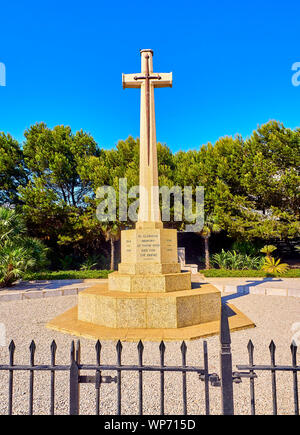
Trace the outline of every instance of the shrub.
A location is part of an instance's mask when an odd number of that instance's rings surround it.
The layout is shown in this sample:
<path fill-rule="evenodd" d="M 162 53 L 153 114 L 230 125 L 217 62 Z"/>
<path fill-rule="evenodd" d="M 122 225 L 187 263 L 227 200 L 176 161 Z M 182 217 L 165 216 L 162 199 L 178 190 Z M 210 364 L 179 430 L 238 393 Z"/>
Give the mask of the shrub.
<path fill-rule="evenodd" d="M 78 280 L 87 279 L 106 279 L 110 271 L 108 270 L 88 270 L 84 271 L 80 270 L 81 271 L 75 270 L 71 270 L 67 271 L 50 271 L 30 272 L 26 272 L 23 277 L 24 280 L 32 281 L 33 280 L 47 280 L 80 279 Z"/>
<path fill-rule="evenodd" d="M 45 267 L 47 263 L 47 249 L 40 240 L 32 238 L 26 237 L 25 225 L 21 216 L 17 214 L 14 210 L 7 209 L 3 207 L 0 207 L 0 287 L 11 286 L 17 279 L 21 278 L 26 271 L 30 270 L 34 271 L 41 267 Z"/>
<path fill-rule="evenodd" d="M 289 268 L 288 264 L 284 263 L 281 263 L 281 259 L 276 259 L 270 255 L 277 249 L 275 245 L 265 245 L 261 250 L 262 253 L 266 254 L 266 256 L 264 260 L 264 264 L 262 266 L 262 270 L 269 274 L 276 275 L 280 275 L 286 272 Z"/>
<path fill-rule="evenodd" d="M 235 251 L 225 251 L 222 249 L 221 253 L 214 254 L 212 257 L 212 263 L 217 266 L 221 269 L 235 270 L 252 269 L 257 270 L 261 268 L 263 260 L 260 256 L 252 256 L 245 254 L 238 253 Z"/>
<path fill-rule="evenodd" d="M 232 245 L 231 249 L 241 254 L 253 256 L 257 256 L 259 255 L 262 244 L 258 242 L 254 243 L 249 241 L 235 241 Z"/>
<path fill-rule="evenodd" d="M 82 264 L 80 268 L 80 270 L 86 271 L 84 270 L 90 270 L 95 269 L 99 262 L 100 258 L 100 256 L 98 255 L 93 255 L 88 257 L 87 257 L 85 261 Z"/>
<path fill-rule="evenodd" d="M 265 262 L 262 268 L 266 273 L 274 275 L 280 275 L 286 272 L 289 268 L 288 264 L 279 262 L 281 261 L 280 259 L 276 259 L 272 257 L 266 257 Z"/>

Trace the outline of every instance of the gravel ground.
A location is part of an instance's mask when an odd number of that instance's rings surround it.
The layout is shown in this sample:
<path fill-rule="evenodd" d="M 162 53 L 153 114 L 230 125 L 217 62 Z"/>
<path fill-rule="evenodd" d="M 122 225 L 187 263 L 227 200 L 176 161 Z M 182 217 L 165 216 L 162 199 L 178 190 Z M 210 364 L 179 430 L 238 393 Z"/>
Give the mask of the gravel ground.
<path fill-rule="evenodd" d="M 272 338 L 276 345 L 276 364 L 291 364 L 290 344 L 293 336 L 292 325 L 300 320 L 300 299 L 291 297 L 244 295 L 230 301 L 240 309 L 257 324 L 257 328 L 232 333 L 232 342 L 233 364 L 248 364 L 247 344 L 250 337 L 255 345 L 254 361 L 258 364 L 270 364 L 270 356 L 268 346 Z M 6 345 L 12 338 L 16 343 L 15 363 L 29 364 L 29 347 L 31 339 L 35 340 L 37 347 L 35 364 L 50 364 L 50 345 L 53 338 L 58 344 L 57 357 L 57 364 L 68 364 L 72 339 L 77 338 L 46 329 L 45 324 L 51 319 L 77 303 L 77 296 L 67 296 L 24 301 L 4 302 L 0 303 L 0 323 L 4 323 L 6 330 Z M 165 410 L 166 414 L 182 414 L 182 374 L 168 373 L 165 375 L 166 385 L 165 389 L 166 399 Z M 138 414 L 138 373 L 126 372 L 122 376 L 122 414 Z M 149 414 L 159 414 L 160 388 L 159 373 L 144 373 L 144 413 Z M 36 372 L 34 392 L 34 414 L 45 414 L 49 413 L 50 375 L 44 372 Z M 259 377 L 256 381 L 256 408 L 258 414 L 272 414 L 271 373 L 258 372 Z M 196 374 L 188 374 L 188 414 L 204 414 L 204 383 L 199 380 Z M 293 414 L 292 373 L 278 373 L 278 413 L 283 414 Z M 26 414 L 28 409 L 29 373 L 17 372 L 14 379 L 14 414 Z M 56 376 L 56 393 L 55 414 L 68 414 L 68 372 L 58 372 Z M 234 384 L 235 410 L 236 414 L 250 414 L 249 380 L 245 379 L 241 384 Z M 116 383 L 101 385 L 101 414 L 116 414 Z M 81 385 L 81 414 L 95 413 L 95 390 L 92 384 Z M 188 365 L 203 366 L 203 340 L 196 340 L 188 343 L 187 361 Z M 219 337 L 207 338 L 209 358 L 209 371 L 219 373 Z M 180 342 L 166 343 L 166 355 L 165 360 L 167 365 L 181 365 Z M 7 414 L 8 374 L 0 371 L 0 414 Z M 94 341 L 81 339 L 82 363 L 95 363 Z M 158 343 L 145 343 L 144 364 L 159 364 L 159 356 Z M 123 343 L 122 363 L 127 364 L 137 364 L 136 343 Z M 114 363 L 116 359 L 115 342 L 102 342 L 102 363 Z M 220 387 L 210 387 L 211 413 L 220 414 Z M 0 364 L 8 364 L 8 352 L 7 347 L 0 347 Z"/>

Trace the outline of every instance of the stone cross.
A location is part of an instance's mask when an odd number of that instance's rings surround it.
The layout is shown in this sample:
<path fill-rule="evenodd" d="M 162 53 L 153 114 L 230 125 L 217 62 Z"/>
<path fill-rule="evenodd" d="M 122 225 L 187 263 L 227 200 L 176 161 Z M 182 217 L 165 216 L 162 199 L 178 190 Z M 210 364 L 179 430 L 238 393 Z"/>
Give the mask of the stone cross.
<path fill-rule="evenodd" d="M 140 125 L 140 204 L 137 227 L 143 223 L 150 224 L 161 223 L 159 204 L 158 175 L 157 160 L 156 134 L 154 96 L 154 88 L 161 87 L 172 87 L 172 73 L 153 73 L 153 51 L 149 49 L 140 50 L 141 56 L 141 73 L 135 74 L 122 74 L 123 88 L 141 88 Z"/>

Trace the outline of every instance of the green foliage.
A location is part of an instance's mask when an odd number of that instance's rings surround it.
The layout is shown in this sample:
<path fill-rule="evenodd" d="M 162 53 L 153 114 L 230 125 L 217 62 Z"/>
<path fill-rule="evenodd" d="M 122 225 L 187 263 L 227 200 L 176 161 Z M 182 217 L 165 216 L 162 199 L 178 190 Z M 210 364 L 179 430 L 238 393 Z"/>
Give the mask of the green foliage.
<path fill-rule="evenodd" d="M 277 248 L 277 247 L 273 245 L 266 245 L 259 251 L 261 252 L 265 254 L 266 254 L 267 257 L 270 257 L 271 253 L 278 249 Z"/>
<path fill-rule="evenodd" d="M 222 249 L 221 253 L 214 254 L 212 257 L 212 263 L 222 269 L 236 270 L 251 269 L 257 270 L 261 268 L 263 262 L 262 258 L 258 256 L 254 257 L 246 254 L 237 253 L 236 251 L 225 251 Z"/>
<path fill-rule="evenodd" d="M 114 257 L 114 242 L 123 226 L 130 227 L 132 222 L 117 222 L 112 225 L 118 227 L 112 231 L 97 220 L 96 215 L 97 204 L 96 193 L 98 186 L 109 185 L 115 187 L 118 193 L 119 178 L 127 178 L 128 189 L 139 184 L 139 139 L 129 137 L 110 150 L 100 149 L 90 134 L 81 130 L 75 133 L 67 126 L 60 125 L 50 129 L 44 122 L 30 126 L 26 131 L 23 149 L 11 136 L 0 132 L 0 204 L 13 204 L 24 218 L 28 234 L 45 242 L 52 250 L 52 268 L 58 267 L 58 260 L 68 255 L 72 257 L 72 264 L 62 266 L 67 268 L 79 266 L 89 256 L 98 253 L 107 259 L 109 250 L 112 254 L 111 265 Z M 300 129 L 288 129 L 278 122 L 273 121 L 259 127 L 246 141 L 241 136 L 220 138 L 215 144 L 208 143 L 195 150 L 183 151 L 173 154 L 166 145 L 157 144 L 158 156 L 159 184 L 169 186 L 192 186 L 194 192 L 197 185 L 205 187 L 205 225 L 202 232 L 206 251 L 198 254 L 206 257 L 206 267 L 209 266 L 210 234 L 221 231 L 237 242 L 231 248 L 238 253 L 254 257 L 258 254 L 256 247 L 277 239 L 292 239 L 300 235 L 300 199 L 299 195 L 300 175 Z M 188 222 L 186 216 L 184 222 L 169 223 L 173 228 L 183 229 Z M 129 199 L 129 204 L 135 199 Z"/>
<path fill-rule="evenodd" d="M 24 165 L 22 150 L 18 142 L 11 137 L 11 135 L 0 132 L 0 205 L 17 204 L 19 203 L 18 192 L 18 186 L 25 186 L 27 182 L 27 174 Z"/>
<path fill-rule="evenodd" d="M 86 279 L 106 279 L 111 271 L 107 270 L 88 270 L 84 271 L 71 270 L 67 271 L 51 271 L 31 272 L 26 272 L 23 278 L 25 280 L 46 280 L 79 279 L 79 280 Z"/>
<path fill-rule="evenodd" d="M 286 272 L 289 268 L 288 264 L 284 263 L 281 263 L 281 261 L 282 260 L 273 258 L 271 255 L 276 249 L 277 251 L 277 247 L 273 245 L 265 245 L 261 250 L 262 253 L 266 254 L 262 268 L 266 273 L 277 276 L 282 274 Z"/>
<path fill-rule="evenodd" d="M 80 270 L 86 271 L 89 270 L 95 269 L 99 262 L 100 258 L 100 256 L 98 255 L 91 255 L 93 256 L 88 256 L 84 262 L 82 264 L 80 268 Z"/>
<path fill-rule="evenodd" d="M 277 275 L 281 275 L 285 273 L 289 268 L 288 264 L 284 263 L 283 262 L 282 264 L 280 259 L 276 259 L 272 257 L 267 256 L 263 265 L 262 268 L 267 274 Z"/>
<path fill-rule="evenodd" d="M 23 150 L 25 163 L 31 175 L 29 183 L 25 186 L 19 188 L 20 199 L 23 203 L 22 211 L 25 216 L 27 227 L 31 235 L 35 235 L 60 252 L 62 256 L 69 255 L 83 256 L 88 254 L 90 249 L 98 248 L 102 238 L 100 227 L 95 215 L 95 208 L 92 203 L 93 193 L 91 181 L 81 177 L 81 172 L 85 162 L 92 158 L 96 159 L 100 158 L 101 153 L 92 137 L 81 130 L 73 134 L 70 127 L 56 126 L 51 130 L 43 123 L 32 125 L 25 133 L 25 141 Z"/>
<path fill-rule="evenodd" d="M 65 255 L 63 258 L 59 259 L 60 267 L 63 271 L 69 270 L 73 262 L 73 257 L 70 255 Z"/>
<path fill-rule="evenodd" d="M 79 170 L 82 161 L 89 157 L 98 155 L 97 145 L 92 137 L 81 130 L 73 134 L 70 127 L 62 126 L 55 126 L 52 131 L 43 122 L 32 126 L 25 131 L 25 141 L 23 149 L 25 163 L 32 175 L 35 184 L 39 179 L 48 189 L 55 193 L 57 201 L 64 201 L 67 205 L 78 206 L 83 205 L 84 201 L 84 196 L 89 193 L 89 186 L 80 179 Z"/>
<path fill-rule="evenodd" d="M 262 270 L 239 270 L 217 269 L 210 269 L 208 270 L 201 270 L 201 273 L 206 277 L 214 278 L 237 277 L 252 278 L 258 277 L 256 278 L 262 277 L 260 278 L 269 277 L 273 275 Z M 300 269 L 291 269 L 280 275 L 283 278 L 300 278 Z"/>
<path fill-rule="evenodd" d="M 300 156 L 299 149 L 300 139 L 298 130 L 292 131 L 276 121 L 271 121 L 266 124 L 259 127 L 245 143 L 245 152 L 247 157 L 243 163 L 241 184 L 245 189 L 247 193 L 253 195 L 256 206 L 256 208 L 265 212 L 268 210 L 288 211 L 290 214 L 295 213 L 299 218 L 299 197 L 296 186 L 300 186 L 300 176 L 299 172 L 300 164 Z"/>
<path fill-rule="evenodd" d="M 258 241 L 253 242 L 249 241 L 245 241 L 237 240 L 232 244 L 231 249 L 238 252 L 238 253 L 253 256 L 258 256 L 260 252 L 261 242 L 256 242 Z"/>
<path fill-rule="evenodd" d="M 30 238 L 26 236 L 25 225 L 20 215 L 14 211 L 6 208 L 0 207 L 0 287 L 10 286 L 18 279 L 22 277 L 27 270 L 36 270 L 47 265 L 47 249 L 41 241 L 35 238 Z"/>
<path fill-rule="evenodd" d="M 199 151 L 178 152 L 174 157 L 175 165 L 175 172 L 174 177 L 176 184 L 197 186 L 201 185 L 205 187 L 205 215 L 215 215 L 221 228 L 231 237 L 239 241 L 268 240 L 272 238 L 293 238 L 300 234 L 300 200 L 298 188 L 300 184 L 300 130 L 292 131 L 283 127 L 283 125 L 276 122 L 270 122 L 260 127 L 246 142 L 240 136 L 222 138 L 213 145 L 209 143 L 201 147 Z"/>

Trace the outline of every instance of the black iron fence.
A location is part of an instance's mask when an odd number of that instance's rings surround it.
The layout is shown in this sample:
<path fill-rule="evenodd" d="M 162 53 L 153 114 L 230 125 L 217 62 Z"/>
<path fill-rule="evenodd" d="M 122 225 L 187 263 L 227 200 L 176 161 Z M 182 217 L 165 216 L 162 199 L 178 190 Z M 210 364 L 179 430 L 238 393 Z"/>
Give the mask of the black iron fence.
<path fill-rule="evenodd" d="M 292 376 L 294 407 L 294 414 L 299 416 L 299 406 L 298 383 L 297 374 L 300 370 L 300 366 L 297 366 L 297 347 L 295 341 L 290 345 L 292 365 L 275 365 L 275 356 L 276 346 L 272 340 L 269 346 L 270 356 L 270 365 L 258 365 L 254 364 L 254 345 L 250 339 L 247 346 L 249 361 L 249 365 L 237 365 L 237 371 L 233 372 L 232 367 L 231 340 L 228 319 L 228 306 L 222 305 L 220 336 L 221 348 L 220 360 L 221 366 L 221 379 L 223 414 L 234 414 L 233 383 L 241 383 L 243 379 L 249 378 L 250 384 L 250 400 L 251 414 L 255 416 L 255 380 L 258 376 L 258 372 L 266 371 L 271 373 L 272 396 L 273 414 L 277 415 L 278 411 L 277 404 L 277 392 L 276 373 L 280 371 L 285 372 L 291 372 Z"/>
<path fill-rule="evenodd" d="M 116 383 L 117 387 L 116 408 L 116 415 L 122 415 L 122 373 L 129 371 L 138 372 L 139 415 L 143 415 L 143 372 L 160 372 L 160 414 L 165 415 L 165 372 L 178 372 L 182 374 L 182 401 L 183 405 L 182 414 L 187 415 L 187 373 L 197 373 L 205 385 L 205 406 L 206 414 L 210 413 L 209 402 L 209 383 L 214 385 L 218 378 L 216 374 L 209 374 L 208 365 L 207 342 L 203 341 L 203 351 L 204 367 L 186 365 L 187 346 L 183 341 L 180 349 L 182 361 L 181 366 L 165 366 L 165 345 L 163 341 L 159 344 L 160 360 L 160 365 L 143 365 L 143 358 L 144 346 L 141 340 L 137 345 L 138 365 L 122 365 L 122 344 L 119 340 L 116 346 L 116 364 L 101 364 L 101 344 L 98 340 L 95 347 L 96 364 L 81 364 L 80 360 L 81 346 L 78 340 L 76 346 L 73 340 L 71 347 L 70 365 L 57 365 L 55 361 L 57 346 L 54 340 L 51 345 L 51 365 L 35 365 L 35 358 L 36 344 L 32 341 L 30 347 L 30 365 L 18 365 L 14 364 L 15 343 L 11 341 L 9 348 L 9 365 L 0 365 L 0 371 L 7 371 L 9 375 L 8 402 L 8 414 L 13 415 L 13 397 L 14 375 L 15 371 L 29 371 L 29 400 L 28 411 L 29 415 L 33 415 L 34 374 L 38 371 L 46 371 L 50 373 L 50 414 L 54 416 L 55 402 L 55 376 L 57 371 L 65 371 L 69 373 L 69 415 L 78 415 L 80 411 L 80 384 L 85 383 L 93 384 L 95 388 L 95 412 L 98 416 L 100 412 L 100 390 L 102 384 L 111 383 Z M 102 372 L 115 372 L 115 376 L 105 376 Z M 84 375 L 84 371 L 95 371 L 94 375 Z"/>
<path fill-rule="evenodd" d="M 144 385 L 143 378 L 144 372 L 155 372 L 160 374 L 160 415 L 165 415 L 165 373 L 170 372 L 176 372 L 182 375 L 182 414 L 186 416 L 188 403 L 187 390 L 187 373 L 196 373 L 204 384 L 204 392 L 205 414 L 210 414 L 210 387 L 221 387 L 221 396 L 222 412 L 225 416 L 234 414 L 234 399 L 233 384 L 242 382 L 245 378 L 250 380 L 250 400 L 251 414 L 255 415 L 255 380 L 262 371 L 269 371 L 271 375 L 273 414 L 277 414 L 277 392 L 276 373 L 280 371 L 291 372 L 292 378 L 294 405 L 294 413 L 299 416 L 298 375 L 300 368 L 297 364 L 297 347 L 294 342 L 291 346 L 292 365 L 288 366 L 276 365 L 275 358 L 276 347 L 273 341 L 269 344 L 271 365 L 254 365 L 254 344 L 249 340 L 248 347 L 249 365 L 237 365 L 237 371 L 233 371 L 232 363 L 231 340 L 228 322 L 228 309 L 225 304 L 222 308 L 220 327 L 220 375 L 213 373 L 209 373 L 207 342 L 203 340 L 203 366 L 189 366 L 186 359 L 187 351 L 186 343 L 182 342 L 180 349 L 181 355 L 181 365 L 172 366 L 165 364 L 165 353 L 166 347 L 163 341 L 159 345 L 160 365 L 146 365 L 143 360 L 144 346 L 141 340 L 137 346 L 138 364 L 132 365 L 122 364 L 122 344 L 119 340 L 116 346 L 116 364 L 102 364 L 101 359 L 101 344 L 98 340 L 95 347 L 95 364 L 82 364 L 80 357 L 80 341 L 75 345 L 72 341 L 70 356 L 70 365 L 56 365 L 56 358 L 57 344 L 53 341 L 50 348 L 51 365 L 41 365 L 35 364 L 36 344 L 32 341 L 30 347 L 30 365 L 18 365 L 14 363 L 15 345 L 13 341 L 9 344 L 9 364 L 0 366 L 0 371 L 8 372 L 8 394 L 7 413 L 12 416 L 14 401 L 14 374 L 18 371 L 29 372 L 29 393 L 28 414 L 32 415 L 34 411 L 34 393 L 35 371 L 47 371 L 50 375 L 50 406 L 49 413 L 54 416 L 55 410 L 55 376 L 58 371 L 68 372 L 69 380 L 69 415 L 76 415 L 80 414 L 80 384 L 87 383 L 94 385 L 95 391 L 95 414 L 99 415 L 101 407 L 101 384 L 116 383 L 116 414 L 122 415 L 122 373 L 130 371 L 138 373 L 138 404 L 139 416 L 145 412 L 143 401 Z M 113 372 L 115 376 L 107 376 L 102 373 Z M 92 375 L 85 375 L 87 371 L 95 373 Z"/>

